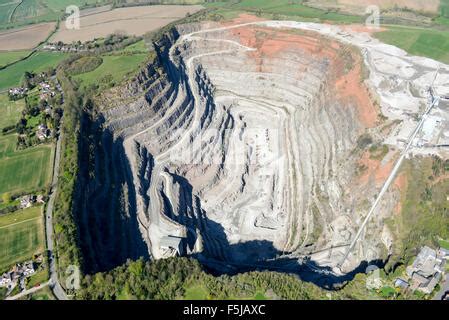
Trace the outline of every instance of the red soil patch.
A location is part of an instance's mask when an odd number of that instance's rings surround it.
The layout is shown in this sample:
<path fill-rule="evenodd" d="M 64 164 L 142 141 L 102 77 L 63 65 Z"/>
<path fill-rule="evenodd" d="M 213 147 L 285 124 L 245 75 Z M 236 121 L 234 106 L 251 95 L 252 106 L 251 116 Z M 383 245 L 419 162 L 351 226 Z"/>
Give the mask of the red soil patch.
<path fill-rule="evenodd" d="M 361 159 L 359 160 L 359 164 L 364 166 L 367 168 L 361 176 L 359 180 L 362 185 L 369 183 L 372 178 L 377 186 L 382 185 L 386 180 L 390 174 L 394 163 L 394 159 L 390 160 L 387 164 L 382 165 L 380 160 L 370 159 L 370 154 L 368 151 L 363 154 Z"/>
<path fill-rule="evenodd" d="M 359 160 L 359 164 L 363 165 L 367 168 L 358 180 L 361 185 L 365 185 L 369 183 L 374 180 L 376 187 L 380 187 L 384 184 L 391 172 L 396 160 L 394 157 L 386 164 L 382 165 L 380 160 L 370 159 L 369 157 L 370 153 L 368 151 L 363 154 L 361 159 Z M 401 192 L 401 198 L 404 193 L 407 189 L 408 183 L 407 177 L 405 173 L 401 173 L 395 179 L 393 183 L 394 187 Z M 402 200 L 400 200 L 395 208 L 395 213 L 400 213 L 402 209 Z"/>
<path fill-rule="evenodd" d="M 296 34 L 283 30 L 276 30 L 271 28 L 261 27 L 249 25 L 228 30 L 232 35 L 238 38 L 239 43 L 258 50 L 247 53 L 256 64 L 259 72 L 270 72 L 268 60 L 274 58 L 280 57 L 289 52 L 302 52 L 308 56 L 315 56 L 317 61 L 325 59 L 334 60 L 338 59 L 338 55 L 337 51 L 340 47 L 338 43 L 334 42 L 331 45 L 325 46 L 318 40 L 319 38 L 313 36 Z M 299 74 L 306 72 L 308 66 L 302 65 L 297 65 L 297 70 Z"/>
<path fill-rule="evenodd" d="M 327 59 L 332 62 L 331 65 L 332 71 L 329 75 L 338 78 L 334 82 L 336 86 L 337 97 L 346 104 L 352 104 L 356 106 L 356 110 L 360 120 L 363 125 L 368 128 L 375 127 L 378 119 L 378 110 L 374 105 L 370 97 L 369 91 L 361 80 L 362 62 L 361 57 L 354 53 L 346 51 L 344 54 L 351 54 L 354 62 L 350 71 L 344 74 L 344 62 L 341 52 L 342 48 L 341 44 L 336 41 L 324 40 L 321 36 L 304 32 L 304 34 L 297 34 L 284 30 L 275 30 L 271 28 L 259 27 L 250 25 L 228 30 L 231 34 L 239 39 L 239 42 L 246 46 L 258 49 L 248 53 L 258 66 L 258 72 L 270 72 L 265 65 L 264 60 L 280 56 L 287 51 L 301 51 L 308 55 L 316 57 L 317 61 L 321 59 Z M 242 15 L 238 22 L 247 22 L 259 18 L 249 15 Z M 298 67 L 298 72 L 305 72 L 304 68 Z"/>
<path fill-rule="evenodd" d="M 267 20 L 253 15 L 242 13 L 244 14 L 239 14 L 239 16 L 229 21 L 224 23 L 224 25 L 231 25 L 242 24 L 246 23 L 262 21 L 266 21 Z"/>
<path fill-rule="evenodd" d="M 344 100 L 347 99 L 353 101 L 357 108 L 357 112 L 360 120 L 365 127 L 371 128 L 376 126 L 378 118 L 378 111 L 371 99 L 368 89 L 361 81 L 361 65 L 362 61 L 358 58 L 353 68 L 348 73 L 337 80 L 336 85 L 339 98 Z"/>
<path fill-rule="evenodd" d="M 320 50 L 317 39 L 313 37 L 296 35 L 286 32 L 274 30 L 270 28 L 250 26 L 245 26 L 229 30 L 231 33 L 239 38 L 240 43 L 249 47 L 256 48 L 258 50 L 250 54 L 261 56 L 275 57 L 289 49 L 296 49 L 304 51 L 310 54 L 319 54 Z M 331 53 L 332 50 L 329 50 L 325 53 Z"/>

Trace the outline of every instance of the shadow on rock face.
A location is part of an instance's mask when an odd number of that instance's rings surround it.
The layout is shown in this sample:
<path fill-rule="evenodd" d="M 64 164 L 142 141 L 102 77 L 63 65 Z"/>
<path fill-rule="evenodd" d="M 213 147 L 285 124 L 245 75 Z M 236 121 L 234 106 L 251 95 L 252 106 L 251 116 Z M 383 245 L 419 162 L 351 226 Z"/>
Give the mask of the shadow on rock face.
<path fill-rule="evenodd" d="M 359 273 L 364 273 L 368 265 L 375 265 L 382 268 L 384 264 L 381 260 L 368 262 L 364 261 L 351 272 L 343 275 L 336 275 L 330 267 L 323 267 L 310 260 L 282 257 L 285 253 L 276 249 L 271 241 L 263 240 L 254 240 L 236 243 L 230 243 L 222 225 L 208 218 L 206 213 L 201 207 L 200 199 L 193 194 L 191 185 L 188 180 L 178 175 L 170 173 L 174 183 L 180 185 L 179 203 L 175 214 L 174 210 L 168 198 L 163 194 L 164 204 L 164 213 L 171 219 L 185 226 L 188 230 L 186 244 L 188 252 L 192 252 L 198 237 L 198 229 L 203 239 L 204 247 L 202 253 L 195 253 L 188 255 L 198 260 L 211 274 L 218 275 L 226 274 L 231 275 L 244 272 L 255 271 L 271 271 L 287 273 L 298 276 L 302 281 L 311 282 L 323 288 L 331 290 L 341 288 L 347 282 L 351 280 Z"/>
<path fill-rule="evenodd" d="M 85 115 L 81 123 L 81 132 L 79 142 L 79 169 L 74 200 L 74 214 L 77 221 L 78 231 L 78 237 L 77 241 L 82 253 L 83 259 L 82 271 L 86 273 L 93 273 L 101 271 L 107 271 L 125 263 L 127 259 L 149 258 L 148 248 L 139 229 L 136 213 L 136 197 L 133 184 L 126 172 L 130 170 L 128 160 L 124 157 L 123 142 L 121 138 L 113 140 L 113 134 L 108 130 L 101 129 L 104 119 L 100 116 L 96 121 L 92 121 Z M 123 206 L 124 186 L 126 186 L 127 194 L 127 206 Z"/>
<path fill-rule="evenodd" d="M 91 273 L 110 270 L 126 262 L 126 259 L 149 258 L 148 249 L 138 226 L 135 189 L 129 164 L 123 149 L 122 138 L 114 139 L 111 131 L 98 129 L 104 120 L 100 118 L 96 123 L 83 122 L 83 129 L 92 134 L 88 136 L 97 141 L 80 141 L 80 171 L 76 198 L 79 205 L 74 207 L 79 229 L 79 242 L 84 261 L 84 272 Z M 202 209 L 200 200 L 193 192 L 192 185 L 184 177 L 168 172 L 171 176 L 174 184 L 179 185 L 179 201 L 175 209 L 163 191 L 164 214 L 171 219 L 185 226 L 187 230 L 186 248 L 188 252 L 193 252 L 199 231 L 203 240 L 203 252 L 188 255 L 200 261 L 207 271 L 215 275 L 226 274 L 230 275 L 251 271 L 274 271 L 297 275 L 301 280 L 313 283 L 323 288 L 334 289 L 341 287 L 345 282 L 352 280 L 357 273 L 364 272 L 369 264 L 383 266 L 382 261 L 362 262 L 358 267 L 348 274 L 337 276 L 327 267 L 320 267 L 312 261 L 299 261 L 298 259 L 281 257 L 285 253 L 276 249 L 269 240 L 255 240 L 230 244 L 222 225 L 208 218 L 206 212 Z M 127 185 L 127 211 L 120 202 L 120 190 L 117 186 Z M 89 159 L 88 145 L 95 145 L 95 160 Z M 95 173 L 92 180 L 91 172 Z M 150 157 L 149 164 L 153 161 Z"/>
<path fill-rule="evenodd" d="M 246 272 L 257 271 L 269 271 L 290 274 L 296 276 L 302 281 L 312 283 L 326 290 L 337 290 L 341 289 L 359 273 L 365 273 L 367 266 L 374 265 L 382 269 L 385 264 L 382 260 L 369 261 L 362 261 L 357 268 L 346 274 L 340 275 L 333 274 L 331 267 L 318 266 L 314 261 L 301 261 L 291 258 L 282 258 L 270 260 L 260 260 L 252 262 L 220 261 L 206 256 L 202 254 L 195 254 L 191 256 L 198 260 L 205 267 L 206 271 L 216 276 L 225 275 L 233 275 Z M 253 247 L 254 243 L 251 242 L 235 245 L 239 248 L 243 246 Z"/>

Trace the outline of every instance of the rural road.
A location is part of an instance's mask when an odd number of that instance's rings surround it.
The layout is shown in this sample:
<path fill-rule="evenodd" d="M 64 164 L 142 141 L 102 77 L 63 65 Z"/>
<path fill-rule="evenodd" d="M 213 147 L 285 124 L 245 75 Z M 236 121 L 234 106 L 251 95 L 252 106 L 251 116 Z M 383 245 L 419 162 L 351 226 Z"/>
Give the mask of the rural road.
<path fill-rule="evenodd" d="M 56 194 L 59 171 L 60 159 L 61 154 L 61 150 L 62 132 L 57 141 L 55 155 L 51 191 L 46 209 L 45 215 L 46 237 L 47 247 L 49 259 L 49 265 L 50 279 L 49 284 L 55 296 L 59 300 L 68 300 L 67 296 L 65 292 L 62 288 L 59 282 L 58 277 L 56 264 L 54 255 L 53 250 L 54 250 L 53 233 L 53 210 Z"/>
<path fill-rule="evenodd" d="M 40 285 L 24 291 L 16 295 L 9 297 L 8 297 L 4 300 L 16 300 L 33 293 L 38 291 L 47 286 L 50 285 L 50 281 L 47 282 Z"/>

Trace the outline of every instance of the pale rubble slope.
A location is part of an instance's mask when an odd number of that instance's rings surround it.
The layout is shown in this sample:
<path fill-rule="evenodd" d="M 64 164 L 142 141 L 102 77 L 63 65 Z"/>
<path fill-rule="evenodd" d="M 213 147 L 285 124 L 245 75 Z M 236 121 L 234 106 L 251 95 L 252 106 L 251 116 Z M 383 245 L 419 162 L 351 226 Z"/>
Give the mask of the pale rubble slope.
<path fill-rule="evenodd" d="M 391 145 L 401 149 L 400 140 L 406 138 L 413 128 L 411 113 L 418 113 L 426 103 L 425 88 L 439 65 L 440 71 L 435 83 L 441 93 L 447 93 L 448 67 L 426 58 L 411 57 L 399 49 L 382 44 L 368 35 L 344 30 L 334 26 L 283 21 L 267 21 L 227 27 L 190 26 L 198 32 L 188 31 L 189 27 L 177 30 L 185 35 L 167 37 L 159 54 L 166 63 L 148 67 L 122 94 L 122 100 L 104 97 L 106 125 L 116 136 L 124 139 L 124 149 L 130 166 L 128 174 L 135 188 L 137 213 L 141 230 L 154 258 L 161 258 L 167 255 L 160 242 L 167 235 L 187 238 L 187 252 L 233 263 L 252 263 L 274 258 L 283 253 L 309 254 L 318 265 L 336 266 L 379 189 L 377 181 L 360 182 L 357 166 L 357 139 L 367 129 L 378 135 L 377 125 L 364 122 L 355 99 L 339 99 L 343 94 L 336 81 L 344 78 L 345 62 L 341 53 L 352 55 L 348 45 L 361 48 L 369 76 L 367 83 L 372 94 L 379 99 L 382 113 L 389 119 L 404 120 L 384 139 Z M 346 266 L 348 271 L 364 260 L 377 260 L 391 249 L 392 238 L 382 221 L 391 214 L 399 199 L 397 190 L 391 189 L 384 199 Z M 273 53 L 272 43 L 263 37 L 266 32 L 273 37 L 281 29 L 299 29 L 312 32 L 305 35 L 288 34 L 288 38 L 297 40 Z M 257 34 L 255 43 L 244 36 Z M 320 38 L 319 33 L 338 42 Z M 287 36 L 283 30 L 280 38 Z"/>

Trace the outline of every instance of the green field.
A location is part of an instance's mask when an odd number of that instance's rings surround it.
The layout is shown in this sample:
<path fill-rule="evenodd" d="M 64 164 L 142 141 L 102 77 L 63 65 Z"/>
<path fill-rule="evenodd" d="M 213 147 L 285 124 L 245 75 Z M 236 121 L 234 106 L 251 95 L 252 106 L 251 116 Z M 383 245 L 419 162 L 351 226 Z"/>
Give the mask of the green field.
<path fill-rule="evenodd" d="M 423 56 L 438 60 L 442 62 L 449 63 L 449 32 L 443 31 L 410 27 L 393 26 L 389 26 L 387 31 L 379 32 L 375 34 L 375 37 L 384 42 L 401 48 L 413 55 Z"/>
<path fill-rule="evenodd" d="M 5 271 L 11 267 L 15 263 L 23 261 L 32 258 L 32 254 L 43 252 L 44 250 L 44 232 L 42 214 L 42 207 L 34 207 L 10 214 L 0 216 L 0 272 Z"/>
<path fill-rule="evenodd" d="M 50 67 L 54 67 L 55 66 L 64 59 L 68 55 L 61 53 L 41 52 L 37 52 L 27 59 L 19 62 L 0 71 L 0 91 L 19 85 L 23 75 L 27 71 L 32 72 L 37 72 L 42 71 Z"/>
<path fill-rule="evenodd" d="M 66 7 L 70 5 L 75 5 L 82 7 L 87 4 L 91 5 L 96 3 L 100 4 L 107 1 L 95 0 L 23 0 L 21 4 L 19 0 L 0 0 L 0 24 L 0 28 L 21 26 L 25 24 L 42 22 L 47 21 L 56 21 L 65 10 Z M 13 15 L 11 15 L 14 9 L 16 8 Z"/>
<path fill-rule="evenodd" d="M 9 64 L 19 60 L 27 56 L 30 52 L 28 51 L 3 51 L 5 52 L 0 52 L 0 68 L 5 66 Z"/>
<path fill-rule="evenodd" d="M 330 21 L 340 23 L 353 23 L 362 22 L 362 17 L 334 12 L 330 12 L 313 8 L 303 5 L 303 1 L 299 1 L 281 0 L 276 1 L 266 0 L 243 0 L 235 3 L 223 2 L 205 4 L 206 7 L 215 8 L 219 8 L 216 13 L 228 18 L 241 12 L 246 12 L 269 18 L 272 18 L 277 15 L 284 16 L 289 19 L 306 21 L 307 20 L 311 20 Z M 272 17 L 267 17 L 268 14 Z"/>
<path fill-rule="evenodd" d="M 146 53 L 150 50 L 148 48 L 145 44 L 144 40 L 141 40 L 122 49 L 117 52 L 124 53 L 133 54 Z"/>
<path fill-rule="evenodd" d="M 53 148 L 49 145 L 42 145 L 35 147 L 26 149 L 22 151 L 15 151 L 16 139 L 18 138 L 14 135 L 9 135 L 5 136 L 0 136 L 0 194 L 7 192 L 13 193 L 26 192 L 42 189 L 46 187 L 51 177 L 51 168 Z"/>
<path fill-rule="evenodd" d="M 81 82 L 83 86 L 89 86 L 95 84 L 101 85 L 104 84 L 118 84 L 130 74 L 138 70 L 142 62 L 146 60 L 147 54 L 136 54 L 132 55 L 110 55 L 102 56 L 104 62 L 97 68 L 90 72 L 74 76 L 75 79 Z"/>
<path fill-rule="evenodd" d="M 16 0 L 0 0 L 0 25 L 8 24 L 10 16 L 17 5 L 18 4 L 14 1 Z"/>
<path fill-rule="evenodd" d="M 23 21 L 27 19 L 33 18 L 49 14 L 53 11 L 44 5 L 43 1 L 37 0 L 25 0 L 20 4 L 18 5 L 12 17 L 11 18 L 11 22 L 19 22 Z"/>
<path fill-rule="evenodd" d="M 0 159 L 5 159 L 13 156 L 15 151 L 17 136 L 12 134 L 10 135 L 4 136 L 0 136 Z"/>
<path fill-rule="evenodd" d="M 75 5 L 79 7 L 83 7 L 83 6 L 96 4 L 100 5 L 106 3 L 110 3 L 113 1 L 103 0 L 42 0 L 46 5 L 54 11 L 65 11 L 65 8 L 70 5 Z"/>
<path fill-rule="evenodd" d="M 21 117 L 21 113 L 24 108 L 25 104 L 23 99 L 16 101 L 10 101 L 7 94 L 0 94 L 0 115 L 1 113 L 0 122 L 0 130 L 5 127 L 15 125 Z M 1 149 L 0 152 L 1 155 Z"/>

